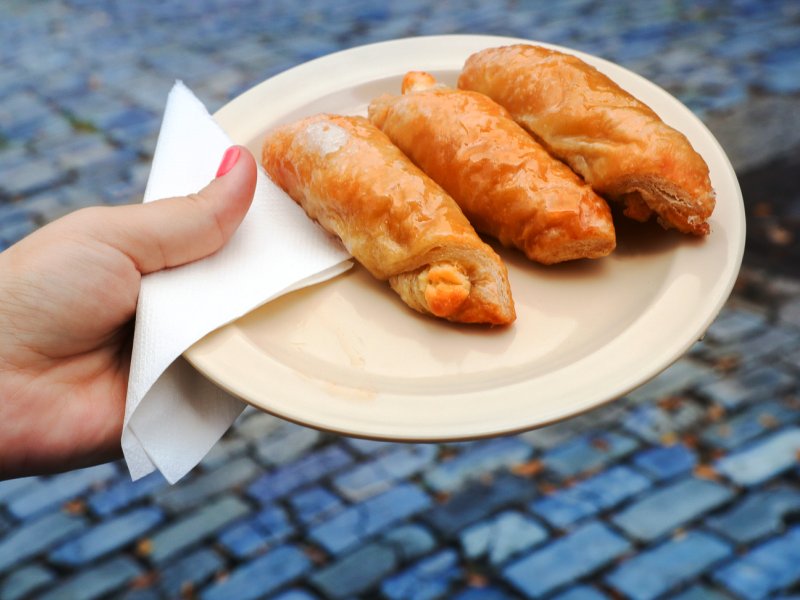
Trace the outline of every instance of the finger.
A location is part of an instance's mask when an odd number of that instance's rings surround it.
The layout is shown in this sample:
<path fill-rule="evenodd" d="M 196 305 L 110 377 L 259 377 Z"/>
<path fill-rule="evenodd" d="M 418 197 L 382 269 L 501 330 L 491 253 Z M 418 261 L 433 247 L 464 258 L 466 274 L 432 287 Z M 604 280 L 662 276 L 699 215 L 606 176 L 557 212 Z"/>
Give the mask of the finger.
<path fill-rule="evenodd" d="M 256 183 L 256 165 L 252 155 L 245 147 L 233 146 L 226 151 L 216 178 L 196 194 L 160 200 L 148 203 L 107 209 L 103 218 L 102 233 L 103 240 L 129 256 L 142 274 L 180 265 L 205 257 L 219 250 L 230 238 L 244 217 L 252 201 Z"/>

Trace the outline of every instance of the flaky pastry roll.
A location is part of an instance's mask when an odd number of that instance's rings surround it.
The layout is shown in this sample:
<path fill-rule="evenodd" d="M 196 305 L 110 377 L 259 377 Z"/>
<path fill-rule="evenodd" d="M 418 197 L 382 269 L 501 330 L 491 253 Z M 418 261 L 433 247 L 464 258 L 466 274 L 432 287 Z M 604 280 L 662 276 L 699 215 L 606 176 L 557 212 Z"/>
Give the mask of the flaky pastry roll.
<path fill-rule="evenodd" d="M 506 110 L 484 95 L 457 90 L 436 84 L 434 78 L 427 73 L 411 72 L 403 79 L 403 96 L 385 95 L 375 99 L 369 106 L 369 117 L 404 152 L 454 198 L 476 229 L 497 238 L 505 245 L 520 248 L 530 259 L 546 264 L 581 258 L 598 258 L 606 255 L 615 248 L 615 234 L 609 208 L 605 202 L 564 164 L 554 159 L 518 125 L 511 119 Z"/>
<path fill-rule="evenodd" d="M 533 45 L 515 45 L 479 51 L 468 58 L 458 81 L 459 88 L 484 93 L 504 107 L 555 156 L 565 161 L 600 194 L 623 203 L 625 215 L 644 222 L 655 212 L 662 226 L 700 235 L 709 233 L 708 219 L 716 205 L 707 165 L 683 134 L 668 126 L 646 105 L 621 88 L 609 78 L 577 57 Z"/>
<path fill-rule="evenodd" d="M 351 254 L 376 278 L 389 281 L 391 286 L 410 307 L 420 312 L 458 322 L 508 324 L 516 317 L 505 266 L 497 254 L 481 240 L 453 200 L 393 145 L 387 137 L 364 118 L 329 115 L 318 115 L 278 128 L 266 137 L 261 161 L 270 177 L 304 208 L 306 214 L 340 239 Z"/>

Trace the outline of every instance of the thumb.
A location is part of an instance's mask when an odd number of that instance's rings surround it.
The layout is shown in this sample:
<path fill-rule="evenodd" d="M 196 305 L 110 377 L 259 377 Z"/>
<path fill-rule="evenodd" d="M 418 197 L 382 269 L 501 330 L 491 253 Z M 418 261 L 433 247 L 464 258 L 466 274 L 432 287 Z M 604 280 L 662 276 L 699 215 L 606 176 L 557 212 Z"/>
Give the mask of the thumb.
<path fill-rule="evenodd" d="M 243 146 L 232 146 L 225 152 L 215 179 L 199 192 L 186 196 L 170 198 L 142 204 L 109 209 L 104 224 L 104 240 L 130 257 L 142 274 L 180 265 L 205 257 L 219 250 L 230 238 L 244 217 L 252 201 L 256 183 L 256 165 L 252 154 Z"/>

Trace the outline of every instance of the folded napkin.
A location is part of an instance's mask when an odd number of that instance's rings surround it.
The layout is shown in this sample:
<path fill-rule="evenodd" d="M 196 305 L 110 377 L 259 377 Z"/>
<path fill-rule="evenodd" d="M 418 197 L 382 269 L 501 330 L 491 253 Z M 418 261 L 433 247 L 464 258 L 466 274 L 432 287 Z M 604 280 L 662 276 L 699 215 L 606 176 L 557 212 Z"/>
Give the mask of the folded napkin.
<path fill-rule="evenodd" d="M 207 453 L 240 414 L 245 404 L 214 386 L 180 357 L 183 352 L 209 332 L 234 320 L 258 306 L 281 295 L 330 278 L 348 269 L 352 264 L 346 251 L 310 220 L 260 169 L 253 204 L 236 233 L 224 248 L 206 259 L 143 277 L 138 304 L 121 448 L 134 481 L 158 468 L 171 484 L 191 470 Z M 224 151 L 233 143 L 187 87 L 177 81 L 170 93 L 143 202 L 196 192 L 212 180 Z"/>

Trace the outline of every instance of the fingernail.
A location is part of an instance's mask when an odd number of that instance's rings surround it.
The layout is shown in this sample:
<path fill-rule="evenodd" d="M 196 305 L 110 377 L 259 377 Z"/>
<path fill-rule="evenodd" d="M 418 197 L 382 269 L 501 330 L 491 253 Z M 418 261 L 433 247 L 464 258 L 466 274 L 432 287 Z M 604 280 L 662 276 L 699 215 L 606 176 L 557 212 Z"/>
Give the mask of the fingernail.
<path fill-rule="evenodd" d="M 237 162 L 240 155 L 240 148 L 237 146 L 231 146 L 226 151 L 223 156 L 217 171 L 216 176 L 217 178 L 223 176 L 230 171 Z"/>

